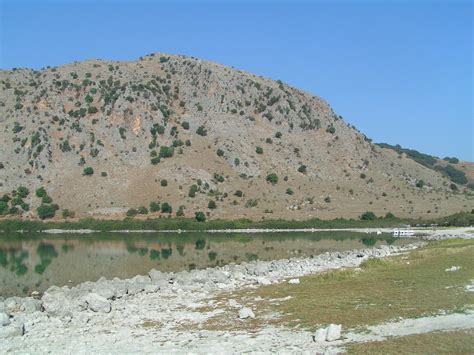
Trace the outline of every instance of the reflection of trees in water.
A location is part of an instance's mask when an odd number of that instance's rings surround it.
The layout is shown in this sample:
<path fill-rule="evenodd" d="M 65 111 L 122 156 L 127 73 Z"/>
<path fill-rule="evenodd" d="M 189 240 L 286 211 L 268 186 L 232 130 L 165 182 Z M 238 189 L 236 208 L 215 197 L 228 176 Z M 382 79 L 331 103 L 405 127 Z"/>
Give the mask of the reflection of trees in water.
<path fill-rule="evenodd" d="M 55 248 L 52 244 L 40 243 L 40 244 L 37 248 L 37 255 L 38 255 L 40 259 L 40 263 L 35 266 L 35 271 L 39 274 L 43 274 L 46 269 L 51 263 L 54 258 L 58 257 L 58 254 Z"/>
<path fill-rule="evenodd" d="M 11 271 L 16 273 L 16 275 L 21 276 L 27 273 L 28 269 L 26 265 L 24 264 L 24 260 L 28 258 L 28 253 L 26 250 L 22 250 L 10 248 L 11 249 L 0 249 L 0 265 L 5 268 L 9 268 Z"/>
<path fill-rule="evenodd" d="M 68 253 L 70 251 L 74 251 L 75 247 L 73 244 L 69 245 L 70 244 L 63 244 L 61 247 L 61 248 L 64 253 Z"/>
<path fill-rule="evenodd" d="M 206 244 L 206 240 L 202 239 L 198 239 L 197 241 L 196 239 L 195 245 L 195 249 L 198 250 L 202 250 L 204 249 Z"/>

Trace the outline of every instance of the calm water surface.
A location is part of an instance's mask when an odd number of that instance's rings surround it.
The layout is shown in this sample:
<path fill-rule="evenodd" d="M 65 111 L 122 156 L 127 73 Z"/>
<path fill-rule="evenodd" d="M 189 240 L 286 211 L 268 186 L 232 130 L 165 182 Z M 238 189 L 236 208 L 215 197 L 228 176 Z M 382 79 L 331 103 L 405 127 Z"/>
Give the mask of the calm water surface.
<path fill-rule="evenodd" d="M 73 285 L 86 281 L 94 281 L 103 276 L 107 278 L 129 278 L 139 274 L 145 274 L 153 268 L 166 272 L 188 270 L 253 260 L 268 260 L 300 256 L 316 255 L 329 251 L 341 251 L 350 249 L 377 246 L 384 244 L 400 244 L 410 242 L 403 239 L 396 239 L 389 235 L 337 232 L 321 232 L 316 233 L 214 234 L 132 234 L 104 233 L 82 235 L 44 235 L 6 234 L 0 235 L 0 296 L 27 295 L 35 290 L 42 291 L 53 285 Z"/>

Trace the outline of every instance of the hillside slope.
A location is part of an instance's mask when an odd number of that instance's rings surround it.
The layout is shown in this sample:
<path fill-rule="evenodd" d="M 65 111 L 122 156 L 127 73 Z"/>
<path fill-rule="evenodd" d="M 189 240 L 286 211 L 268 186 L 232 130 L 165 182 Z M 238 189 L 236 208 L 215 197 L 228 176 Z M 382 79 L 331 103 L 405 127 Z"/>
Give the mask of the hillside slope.
<path fill-rule="evenodd" d="M 149 207 L 150 202 L 169 203 L 175 212 L 193 217 L 196 211 L 204 211 L 211 218 L 291 219 L 356 217 L 369 210 L 380 216 L 390 212 L 398 216 L 433 217 L 474 208 L 474 201 L 470 191 L 460 185 L 453 189 L 452 182 L 440 173 L 418 163 L 405 155 L 376 145 L 337 115 L 324 100 L 284 84 L 223 66 L 189 57 L 153 54 L 132 62 L 109 62 L 93 60 L 41 70 L 19 69 L 0 72 L 0 196 L 6 194 L 3 212 L 28 218 L 37 218 L 36 208 L 41 204 L 75 212 L 76 217 L 92 216 L 104 218 L 121 218 L 129 208 Z"/>

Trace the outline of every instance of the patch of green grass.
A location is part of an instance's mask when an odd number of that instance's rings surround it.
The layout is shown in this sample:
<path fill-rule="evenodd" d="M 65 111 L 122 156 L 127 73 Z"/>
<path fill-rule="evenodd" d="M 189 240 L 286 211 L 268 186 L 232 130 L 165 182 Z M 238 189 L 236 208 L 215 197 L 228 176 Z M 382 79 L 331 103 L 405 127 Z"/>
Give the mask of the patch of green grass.
<path fill-rule="evenodd" d="M 407 336 L 376 342 L 360 343 L 349 345 L 346 349 L 349 354 L 472 354 L 474 349 L 474 330 L 465 330 L 445 332 L 437 332 Z"/>
<path fill-rule="evenodd" d="M 260 314 L 280 314 L 276 322 L 313 329 L 332 323 L 341 324 L 344 329 L 378 324 L 398 318 L 414 318 L 426 315 L 439 313 L 440 311 L 457 312 L 472 308 L 474 304 L 474 294 L 465 291 L 465 287 L 474 277 L 474 240 L 454 240 L 434 243 L 426 248 L 406 254 L 384 259 L 370 259 L 363 263 L 361 268 L 338 270 L 300 278 L 300 284 L 292 285 L 285 282 L 273 285 L 263 286 L 253 290 L 243 290 L 220 298 L 221 304 L 226 304 L 226 298 L 234 298 L 240 303 L 255 307 L 255 299 L 263 299 L 256 305 Z M 458 272 L 448 272 L 444 271 L 454 265 L 462 267 Z M 289 296 L 287 300 L 275 302 L 274 299 L 284 299 Z M 224 319 L 215 321 L 225 323 Z"/>

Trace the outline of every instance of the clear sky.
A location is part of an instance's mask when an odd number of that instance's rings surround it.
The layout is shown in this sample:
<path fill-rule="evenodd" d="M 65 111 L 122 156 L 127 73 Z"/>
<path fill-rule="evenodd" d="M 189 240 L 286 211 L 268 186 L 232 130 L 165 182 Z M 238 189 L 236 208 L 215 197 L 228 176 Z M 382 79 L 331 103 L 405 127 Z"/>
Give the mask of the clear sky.
<path fill-rule="evenodd" d="M 152 51 L 194 56 L 231 66 L 282 81 L 326 99 L 339 114 L 375 141 L 397 144 L 441 157 L 454 156 L 474 161 L 473 101 L 473 6 L 471 1 L 450 0 L 328 1 L 272 1 L 268 0 L 198 1 L 173 0 L 165 1 L 95 1 L 1 0 L 0 68 L 5 69 L 16 67 L 42 68 L 90 58 L 133 60 Z"/>

